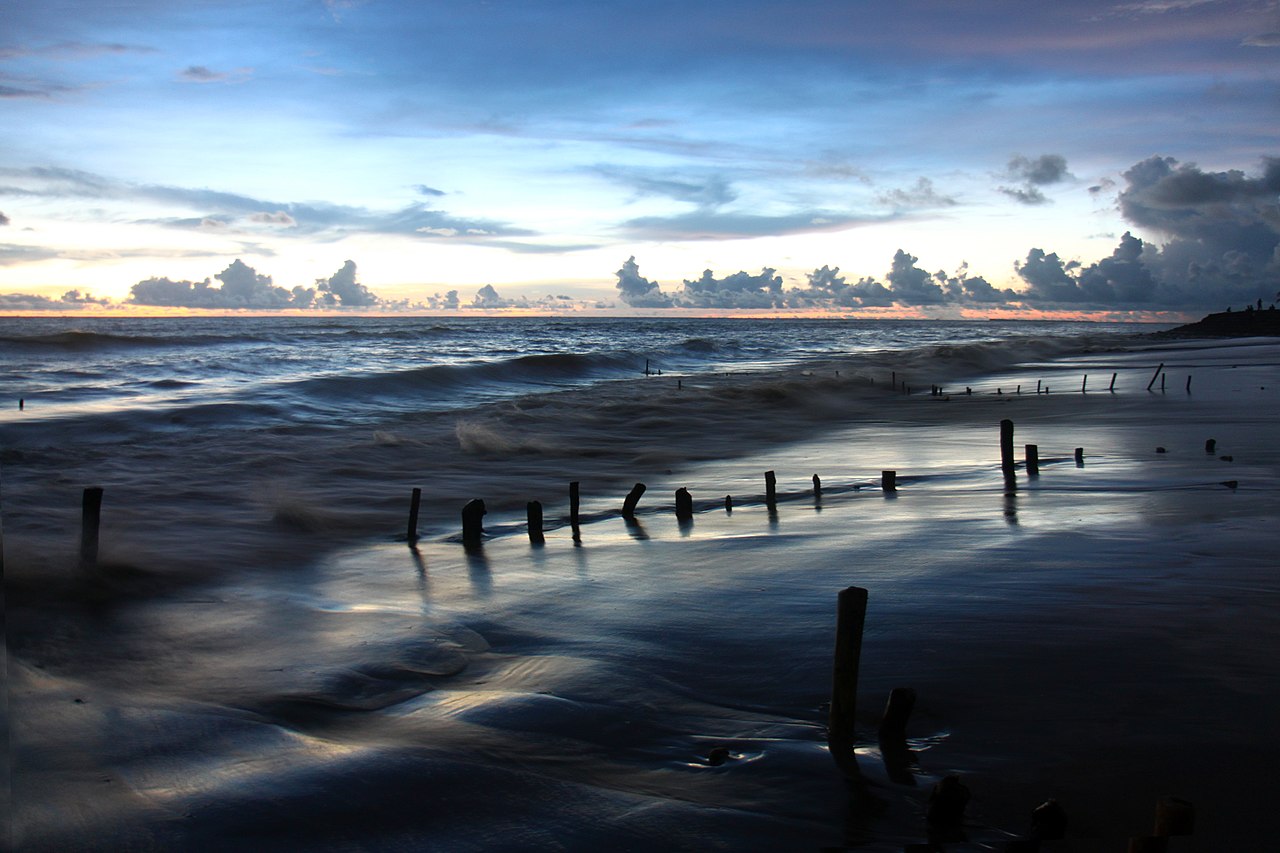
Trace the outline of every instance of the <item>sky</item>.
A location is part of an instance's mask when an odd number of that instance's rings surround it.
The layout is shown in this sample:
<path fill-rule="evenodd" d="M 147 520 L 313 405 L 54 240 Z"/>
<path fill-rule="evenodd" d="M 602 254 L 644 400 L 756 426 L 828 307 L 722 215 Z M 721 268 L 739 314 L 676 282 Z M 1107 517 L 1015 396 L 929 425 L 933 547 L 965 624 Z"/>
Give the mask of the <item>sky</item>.
<path fill-rule="evenodd" d="M 453 0 L 44 0 L 5 5 L 0 57 L 0 311 L 137 312 L 166 309 L 831 313 L 858 316 L 1185 316 L 1276 300 L 1280 285 L 1280 5 L 1275 1 L 1151 0 L 1041 4 L 1015 0 L 636 0 Z"/>

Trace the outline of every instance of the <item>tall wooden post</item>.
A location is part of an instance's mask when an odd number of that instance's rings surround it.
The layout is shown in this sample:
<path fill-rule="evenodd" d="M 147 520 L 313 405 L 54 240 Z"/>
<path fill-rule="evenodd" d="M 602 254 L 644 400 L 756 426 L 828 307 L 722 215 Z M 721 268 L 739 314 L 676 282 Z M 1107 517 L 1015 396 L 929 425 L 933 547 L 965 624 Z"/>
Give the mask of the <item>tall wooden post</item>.
<path fill-rule="evenodd" d="M 543 509 L 541 503 L 535 500 L 527 503 L 527 522 L 529 539 L 533 543 L 541 543 L 545 541 L 543 529 Z"/>
<path fill-rule="evenodd" d="M 868 593 L 866 589 L 850 586 L 838 594 L 838 604 L 828 739 L 831 755 L 847 778 L 855 778 L 858 774 L 854 749 L 855 737 L 855 719 L 860 657 Z"/>
<path fill-rule="evenodd" d="M 892 470 L 884 470 L 882 473 L 882 490 L 887 493 L 896 491 L 896 471 Z"/>
<path fill-rule="evenodd" d="M 1034 444 L 1027 444 L 1025 447 L 1025 457 L 1026 473 L 1030 476 L 1037 476 L 1039 472 L 1038 465 L 1038 446 Z"/>
<path fill-rule="evenodd" d="M 775 472 L 772 470 L 765 472 L 766 496 L 766 504 L 771 507 L 776 504 L 776 481 Z"/>
<path fill-rule="evenodd" d="M 691 495 L 686 487 L 682 487 L 675 492 L 675 513 L 678 520 L 685 521 L 692 519 L 693 515 L 693 503 Z"/>
<path fill-rule="evenodd" d="M 1001 468 L 1007 474 L 1012 474 L 1015 468 L 1014 447 L 1014 422 L 1009 419 L 1003 419 L 1000 424 Z"/>
<path fill-rule="evenodd" d="M 103 487 L 90 487 L 84 489 L 82 499 L 82 522 L 80 556 L 80 560 L 82 568 L 93 568 L 97 565 L 99 542 L 100 513 L 103 496 Z"/>
<path fill-rule="evenodd" d="M 635 510 L 639 500 L 646 490 L 647 487 L 642 483 L 636 483 L 624 500 L 622 514 L 624 518 L 630 519 L 634 518 Z"/>
<path fill-rule="evenodd" d="M 474 544 L 481 541 L 483 533 L 483 524 L 482 520 L 487 511 L 483 500 L 473 499 L 462 508 L 462 539 L 465 544 Z"/>

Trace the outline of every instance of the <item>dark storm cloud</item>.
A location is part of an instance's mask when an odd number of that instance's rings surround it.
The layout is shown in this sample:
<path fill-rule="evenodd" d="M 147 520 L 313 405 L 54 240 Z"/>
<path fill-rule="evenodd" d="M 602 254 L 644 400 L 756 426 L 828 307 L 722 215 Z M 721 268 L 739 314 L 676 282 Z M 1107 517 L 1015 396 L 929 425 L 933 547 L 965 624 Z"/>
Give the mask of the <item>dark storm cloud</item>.
<path fill-rule="evenodd" d="M 1019 275 L 1030 286 L 1025 296 L 1028 302 L 1039 304 L 1074 305 L 1086 307 L 1118 307 L 1139 308 L 1172 307 L 1158 304 L 1161 287 L 1142 258 L 1148 247 L 1139 239 L 1126 232 L 1111 256 L 1087 266 L 1071 261 L 1064 261 L 1055 253 L 1046 253 L 1039 248 L 1030 250 L 1026 260 L 1015 265 Z"/>
<path fill-rule="evenodd" d="M 916 266 L 917 258 L 900 249 L 894 255 L 890 271 L 887 276 L 890 288 L 896 301 L 909 305 L 935 305 L 946 301 L 946 295 L 941 287 L 930 274 Z"/>
<path fill-rule="evenodd" d="M 674 306 L 671 298 L 662 292 L 659 284 L 649 280 L 640 275 L 638 265 L 632 255 L 615 274 L 618 280 L 615 286 L 620 292 L 620 299 L 629 306 L 640 308 L 669 308 Z"/>

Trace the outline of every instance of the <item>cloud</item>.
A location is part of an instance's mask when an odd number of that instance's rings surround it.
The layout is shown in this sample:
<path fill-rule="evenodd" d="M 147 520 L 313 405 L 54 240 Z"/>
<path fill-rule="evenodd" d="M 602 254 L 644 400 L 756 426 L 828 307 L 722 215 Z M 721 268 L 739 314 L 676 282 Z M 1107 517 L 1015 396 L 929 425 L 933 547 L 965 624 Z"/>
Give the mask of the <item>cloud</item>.
<path fill-rule="evenodd" d="M 432 197 L 440 197 L 446 195 L 444 191 L 422 184 L 414 185 L 415 190 L 422 195 Z"/>
<path fill-rule="evenodd" d="M 946 301 L 946 295 L 941 287 L 930 274 L 916 266 L 917 258 L 898 248 L 893 258 L 891 268 L 887 276 L 895 301 L 910 305 L 930 305 L 939 304 Z"/>
<path fill-rule="evenodd" d="M 1067 180 L 1073 177 L 1069 171 L 1065 157 L 1057 154 L 1045 154 L 1033 159 L 1020 155 L 1014 155 L 1007 164 L 1005 176 L 1008 180 L 1021 183 L 1020 187 L 998 186 L 998 191 L 1022 204 L 1029 205 L 1043 205 L 1051 202 L 1039 188 Z"/>
<path fill-rule="evenodd" d="M 1272 31 L 1249 36 L 1243 40 L 1242 44 L 1246 46 L 1259 47 L 1280 47 L 1280 31 Z"/>
<path fill-rule="evenodd" d="M 676 299 L 680 307 L 734 309 L 738 308 L 759 309 L 783 307 L 782 290 L 782 280 L 773 269 L 765 267 L 757 276 L 741 271 L 720 279 L 715 278 L 711 270 L 705 270 L 699 279 L 683 281 L 683 293 Z"/>
<path fill-rule="evenodd" d="M 935 189 L 931 180 L 921 176 L 912 187 L 905 189 L 892 189 L 881 194 L 876 198 L 880 203 L 898 210 L 932 209 L 957 205 L 957 201 L 952 197 L 939 194 Z"/>
<path fill-rule="evenodd" d="M 7 215 L 0 211 L 0 226 L 6 226 L 10 225 L 11 221 Z"/>
<path fill-rule="evenodd" d="M 621 229 L 629 238 L 647 240 L 711 240 L 815 233 L 840 230 L 854 226 L 885 221 L 888 217 L 879 217 L 838 214 L 820 210 L 802 211 L 787 215 L 772 216 L 752 214 L 724 213 L 702 210 L 686 214 L 667 217 L 641 217 L 624 222 Z"/>
<path fill-rule="evenodd" d="M 1055 253 L 1047 253 L 1037 248 L 1031 249 L 1025 261 L 1014 264 L 1018 274 L 1031 287 L 1025 295 L 1028 302 L 1052 305 L 1080 305 L 1090 307 L 1125 307 L 1130 308 L 1157 307 L 1161 288 L 1151 271 L 1142 259 L 1148 248 L 1141 240 L 1126 231 L 1111 256 L 1088 266 L 1071 261 L 1064 261 Z"/>
<path fill-rule="evenodd" d="M 671 308 L 674 304 L 669 296 L 662 292 L 659 284 L 640 276 L 638 265 L 633 255 L 623 264 L 622 268 L 615 273 L 618 280 L 615 286 L 620 292 L 620 297 L 624 303 L 636 308 Z"/>
<path fill-rule="evenodd" d="M 37 47 L 27 46 L 16 46 L 0 48 L 0 60 L 8 60 L 35 57 L 64 60 L 75 60 L 88 59 L 110 54 L 152 54 L 160 52 L 155 48 L 146 46 L 117 43 L 108 43 L 69 41 L 64 41 Z"/>
<path fill-rule="evenodd" d="M 318 279 L 316 283 L 317 299 L 324 304 L 335 305 L 346 307 L 366 307 L 376 305 L 380 300 L 363 285 L 356 280 L 356 264 L 348 259 L 340 269 L 327 279 Z"/>
<path fill-rule="evenodd" d="M 181 82 L 201 84 L 222 83 L 229 83 L 233 84 L 245 82 L 251 78 L 254 70 L 253 68 L 245 67 L 238 68 L 228 72 L 215 71 L 205 66 L 199 65 L 192 65 L 177 73 L 177 79 Z"/>
<path fill-rule="evenodd" d="M 273 224 L 285 226 L 278 235 L 300 238 L 335 239 L 358 233 L 393 235 L 479 244 L 519 250 L 502 242 L 507 238 L 533 236 L 535 232 L 494 221 L 456 217 L 423 204 L 411 204 L 397 210 L 379 211 L 360 207 L 322 203 L 299 203 L 272 201 L 216 190 L 119 182 L 93 173 L 63 168 L 37 167 L 22 169 L 0 169 L 0 177 L 8 181 L 0 186 L 0 196 L 117 201 L 147 201 L 195 212 L 195 216 L 188 215 L 153 218 L 139 222 L 180 229 L 196 229 L 236 225 L 240 220 L 254 225 Z M 274 222 L 264 221 L 263 216 L 272 217 Z"/>
<path fill-rule="evenodd" d="M 51 259 L 59 257 L 59 253 L 45 248 L 14 244 L 0 244 L 0 266 L 11 266 Z"/>
<path fill-rule="evenodd" d="M 225 269 L 213 277 L 221 284 L 216 286 L 208 278 L 201 282 L 177 281 L 166 278 L 153 278 L 138 282 L 131 287 L 129 300 L 132 304 L 209 309 L 237 309 L 276 310 L 288 308 L 333 307 L 359 307 L 379 304 L 380 300 L 356 280 L 355 262 L 347 261 L 341 269 L 328 279 L 318 279 L 314 288 L 296 287 L 289 289 L 275 285 L 270 276 L 260 274 L 237 258 Z"/>
<path fill-rule="evenodd" d="M 0 294 L 0 311 L 64 311 L 70 309 L 78 310 L 88 306 L 104 306 L 110 304 L 110 299 L 94 297 L 89 294 L 83 294 L 78 290 L 70 290 L 57 299 L 33 294 Z"/>
<path fill-rule="evenodd" d="M 631 188 L 637 195 L 663 197 L 694 204 L 701 208 L 717 208 L 736 200 L 737 194 L 723 176 L 712 175 L 699 179 L 687 178 L 673 172 L 658 172 L 618 166 L 598 165 L 589 170 L 609 180 Z"/>

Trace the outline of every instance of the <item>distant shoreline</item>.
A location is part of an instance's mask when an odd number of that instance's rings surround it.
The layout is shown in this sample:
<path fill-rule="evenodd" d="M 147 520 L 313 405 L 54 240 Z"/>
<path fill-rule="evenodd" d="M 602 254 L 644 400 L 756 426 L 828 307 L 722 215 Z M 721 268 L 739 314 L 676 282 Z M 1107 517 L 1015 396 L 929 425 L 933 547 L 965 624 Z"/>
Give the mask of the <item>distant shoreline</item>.
<path fill-rule="evenodd" d="M 1229 311 L 1211 314 L 1198 321 L 1153 334 L 1159 337 L 1232 337 L 1280 336 L 1280 311 L 1272 307 L 1264 310 L 1249 309 L 1242 311 Z"/>

